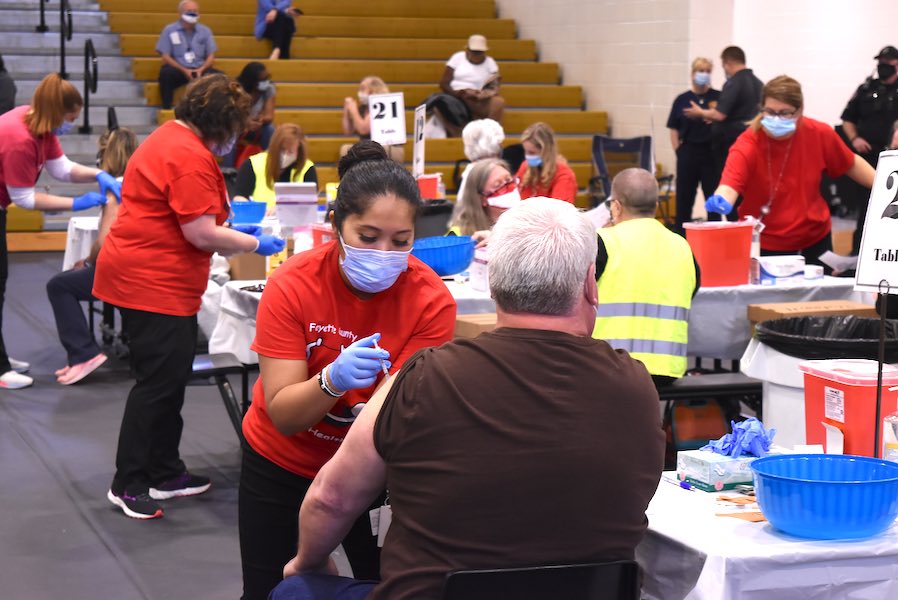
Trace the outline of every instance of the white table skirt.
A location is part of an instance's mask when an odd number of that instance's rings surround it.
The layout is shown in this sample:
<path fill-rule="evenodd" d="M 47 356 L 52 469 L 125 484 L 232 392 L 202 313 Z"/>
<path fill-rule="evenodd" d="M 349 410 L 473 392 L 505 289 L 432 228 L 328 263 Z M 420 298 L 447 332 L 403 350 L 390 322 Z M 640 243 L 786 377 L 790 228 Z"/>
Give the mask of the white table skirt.
<path fill-rule="evenodd" d="M 643 596 L 653 600 L 792 600 L 803 598 L 878 600 L 898 597 L 898 526 L 894 523 L 886 532 L 870 539 L 854 541 L 821 541 L 796 538 L 777 531 L 768 522 L 752 523 L 737 518 L 714 516 L 714 494 L 684 490 L 662 480 L 648 509 L 649 529 L 637 549 L 637 559 L 644 571 Z"/>

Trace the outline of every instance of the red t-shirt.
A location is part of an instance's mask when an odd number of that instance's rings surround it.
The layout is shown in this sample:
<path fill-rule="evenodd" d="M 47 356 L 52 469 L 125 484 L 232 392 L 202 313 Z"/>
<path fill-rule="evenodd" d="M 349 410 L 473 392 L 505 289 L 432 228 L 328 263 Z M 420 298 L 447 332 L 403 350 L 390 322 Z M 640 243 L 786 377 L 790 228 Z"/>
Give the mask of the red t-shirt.
<path fill-rule="evenodd" d="M 409 267 L 391 287 L 367 300 L 360 299 L 351 292 L 339 274 L 339 247 L 336 241 L 294 256 L 273 272 L 266 285 L 256 316 L 257 330 L 252 350 L 271 358 L 307 361 L 309 377 L 315 376 L 338 357 L 341 347 L 378 332 L 382 335 L 379 346 L 388 351 L 394 373 L 417 350 L 442 344 L 453 338 L 457 306 L 446 286 L 430 268 L 413 256 L 409 256 Z M 360 409 L 356 406 L 367 402 L 382 377 L 371 387 L 349 391 L 337 401 L 323 420 L 306 431 L 288 436 L 278 432 L 267 413 L 264 395 L 264 382 L 260 376 L 253 390 L 253 402 L 243 422 L 245 439 L 255 451 L 286 470 L 311 479 L 335 453 Z"/>
<path fill-rule="evenodd" d="M 765 228 L 761 236 L 761 248 L 777 251 L 798 251 L 819 242 L 831 230 L 831 219 L 828 205 L 819 192 L 824 169 L 833 179 L 842 176 L 854 163 L 854 155 L 839 138 L 831 126 L 803 116 L 799 122 L 795 133 L 790 139 L 774 140 L 761 129 L 754 131 L 750 128 L 742 133 L 730 149 L 720 183 L 734 189 L 744 197 L 739 210 L 740 218 L 749 215 L 758 217 L 761 209 L 769 200 L 775 186 L 776 192 L 769 213 L 764 219 Z M 782 176 L 777 186 L 776 181 L 782 170 Z"/>
<path fill-rule="evenodd" d="M 30 188 L 34 186 L 46 161 L 62 157 L 64 153 L 57 137 L 52 133 L 36 137 L 27 127 L 23 119 L 31 107 L 20 106 L 0 116 L 0 207 L 6 208 L 12 203 L 6 187 Z"/>
<path fill-rule="evenodd" d="M 578 190 L 576 176 L 572 169 L 564 162 L 558 161 L 556 164 L 556 172 L 550 186 L 544 187 L 538 184 L 534 186 L 527 187 L 521 186 L 520 191 L 522 199 L 541 196 L 562 200 L 574 204 Z M 516 176 L 522 180 L 528 167 L 526 160 L 520 166 Z"/>
<path fill-rule="evenodd" d="M 121 307 L 176 316 L 190 316 L 198 313 L 209 275 L 211 252 L 197 248 L 182 235 L 181 226 L 205 215 L 214 215 L 217 224 L 225 223 L 229 210 L 225 182 L 213 155 L 197 135 L 171 120 L 157 129 L 139 146 L 127 165 L 122 190 L 122 205 L 98 256 L 93 294 L 102 300 Z"/>

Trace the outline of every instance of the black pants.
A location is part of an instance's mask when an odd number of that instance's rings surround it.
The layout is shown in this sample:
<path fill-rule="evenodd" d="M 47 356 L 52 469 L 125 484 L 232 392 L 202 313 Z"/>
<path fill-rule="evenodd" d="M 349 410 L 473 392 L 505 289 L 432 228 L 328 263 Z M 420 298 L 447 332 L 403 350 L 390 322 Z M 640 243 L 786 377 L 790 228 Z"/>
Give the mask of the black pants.
<path fill-rule="evenodd" d="M 280 49 L 280 59 L 289 59 L 291 42 L 296 30 L 295 22 L 293 18 L 279 11 L 274 21 L 266 25 L 263 37 L 272 40 L 273 46 Z"/>
<path fill-rule="evenodd" d="M 165 63 L 160 70 L 158 82 L 159 83 L 163 109 L 171 109 L 173 105 L 173 97 L 176 89 L 190 82 L 189 78 L 181 71 Z M 219 73 L 222 71 L 211 68 L 204 71 L 204 75 Z"/>
<path fill-rule="evenodd" d="M 92 293 L 95 271 L 95 265 L 85 267 L 62 272 L 55 275 L 49 280 L 46 287 L 48 298 L 53 309 L 59 338 L 67 353 L 68 365 L 75 365 L 85 362 L 98 355 L 101 351 L 90 329 L 80 302 L 94 299 Z"/>
<path fill-rule="evenodd" d="M 783 251 L 767 250 L 762 248 L 761 253 L 764 256 L 777 256 L 801 254 L 805 259 L 807 265 L 818 265 L 823 267 L 826 275 L 832 274 L 832 268 L 820 261 L 819 256 L 827 251 L 832 251 L 833 247 L 831 231 L 822 239 L 806 248 L 788 251 Z"/>
<path fill-rule="evenodd" d="M 270 592 L 282 579 L 283 567 L 296 555 L 298 543 L 298 511 L 312 481 L 281 468 L 244 445 L 239 494 L 238 518 L 244 589 L 242 600 L 265 600 Z M 380 580 L 380 562 L 376 539 L 372 536 L 367 510 L 355 523 L 342 543 L 356 579 Z"/>
<path fill-rule="evenodd" d="M 676 152 L 677 159 L 676 176 L 676 228 L 681 231 L 683 223 L 691 221 L 692 212 L 697 188 L 700 184 L 702 191 L 706 198 L 712 195 L 718 186 L 720 175 L 716 169 L 710 142 L 693 144 L 688 142 L 681 145 Z"/>
<path fill-rule="evenodd" d="M 851 180 L 849 189 L 853 189 L 856 196 L 855 200 L 858 212 L 855 230 L 853 234 L 851 255 L 857 255 L 859 251 L 866 217 L 870 190 Z M 875 152 L 863 155 L 862 158 L 868 162 L 875 170 L 878 163 L 879 154 Z"/>
<path fill-rule="evenodd" d="M 124 331 L 129 339 L 130 363 L 136 382 L 127 399 L 119 436 L 113 491 L 119 493 L 125 489 L 140 491 L 183 473 L 186 468 L 179 455 L 179 446 L 183 425 L 180 413 L 183 404 L 186 385 L 191 373 L 198 331 L 196 316 L 185 317 L 167 315 L 123 308 L 121 312 Z"/>
<path fill-rule="evenodd" d="M 0 375 L 1 375 L 11 370 L 8 356 L 3 339 L 2 332 L 2 316 L 5 294 L 6 285 L 8 277 L 8 250 L 6 237 L 7 215 L 7 210 L 3 209 L 0 212 Z"/>

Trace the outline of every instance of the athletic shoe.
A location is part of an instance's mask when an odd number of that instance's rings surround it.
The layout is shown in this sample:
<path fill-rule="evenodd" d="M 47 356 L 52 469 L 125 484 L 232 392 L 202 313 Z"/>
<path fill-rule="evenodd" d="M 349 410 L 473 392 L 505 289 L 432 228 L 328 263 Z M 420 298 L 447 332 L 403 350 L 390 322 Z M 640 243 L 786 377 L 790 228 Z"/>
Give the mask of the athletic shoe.
<path fill-rule="evenodd" d="M 164 500 L 178 497 L 199 495 L 205 492 L 211 487 L 211 483 L 210 479 L 202 476 L 192 474 L 186 471 L 179 476 L 161 483 L 161 484 L 149 488 L 149 493 L 150 497 L 156 500 Z"/>
<path fill-rule="evenodd" d="M 25 375 L 18 373 L 14 370 L 10 370 L 0 376 L 0 388 L 13 389 L 19 389 L 28 387 L 33 384 L 33 379 Z"/>
<path fill-rule="evenodd" d="M 71 385 L 83 379 L 102 365 L 107 359 L 106 354 L 100 353 L 89 360 L 69 367 L 60 375 L 57 378 L 58 383 L 65 385 Z"/>
<path fill-rule="evenodd" d="M 126 516 L 137 519 L 148 519 L 159 518 L 163 516 L 163 510 L 149 495 L 146 490 L 135 494 L 123 490 L 120 495 L 115 493 L 110 488 L 107 494 L 108 500 L 114 505 L 122 509 Z"/>
<path fill-rule="evenodd" d="M 21 374 L 26 373 L 30 370 L 31 365 L 27 362 L 18 360 L 8 357 L 12 370 L 13 370 Z"/>

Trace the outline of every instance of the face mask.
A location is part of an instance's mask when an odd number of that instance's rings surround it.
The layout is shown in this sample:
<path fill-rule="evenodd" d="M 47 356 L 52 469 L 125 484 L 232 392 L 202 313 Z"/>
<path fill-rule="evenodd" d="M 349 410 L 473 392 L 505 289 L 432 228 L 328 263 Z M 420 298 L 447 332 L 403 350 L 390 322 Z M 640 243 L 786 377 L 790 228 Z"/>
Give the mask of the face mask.
<path fill-rule="evenodd" d="M 257 87 L 258 91 L 263 92 L 264 92 L 271 88 L 271 84 L 272 85 L 270 80 L 263 80 L 258 82 Z"/>
<path fill-rule="evenodd" d="M 706 87 L 710 85 L 711 79 L 710 73 L 704 72 L 696 72 L 693 78 L 694 83 L 698 86 L 702 87 Z"/>
<path fill-rule="evenodd" d="M 200 17 L 198 13 L 184 13 L 181 17 L 182 21 L 188 24 L 196 24 L 199 20 Z"/>
<path fill-rule="evenodd" d="M 796 129 L 797 119 L 795 118 L 764 116 L 761 120 L 762 127 L 774 138 L 780 138 L 793 133 Z"/>
<path fill-rule="evenodd" d="M 543 162 L 540 155 L 532 155 L 526 154 L 525 159 L 529 167 L 537 168 L 541 166 Z"/>
<path fill-rule="evenodd" d="M 898 70 L 895 65 L 881 63 L 877 65 L 877 71 L 879 79 L 888 79 L 895 75 Z"/>
<path fill-rule="evenodd" d="M 360 104 L 367 104 L 368 100 L 369 94 L 365 92 L 358 92 L 357 96 Z"/>
<path fill-rule="evenodd" d="M 282 152 L 280 156 L 280 167 L 282 170 L 293 164 L 297 159 L 298 155 Z"/>
<path fill-rule="evenodd" d="M 506 209 L 512 208 L 521 201 L 520 191 L 516 188 L 507 193 L 487 198 L 487 204 L 492 207 Z"/>
<path fill-rule="evenodd" d="M 341 237 L 340 242 L 345 252 L 345 257 L 340 260 L 343 271 L 351 285 L 356 289 L 363 292 L 372 293 L 382 292 L 392 286 L 398 278 L 400 274 L 408 269 L 408 259 L 410 252 L 394 251 L 385 251 L 353 247 L 345 244 Z"/>
<path fill-rule="evenodd" d="M 65 135 L 71 132 L 75 127 L 75 123 L 70 121 L 64 120 L 62 124 L 58 127 L 53 130 L 53 133 L 57 136 Z"/>
<path fill-rule="evenodd" d="M 233 135 L 228 141 L 223 144 L 216 143 L 211 147 L 211 151 L 217 156 L 222 157 L 226 156 L 230 154 L 236 144 L 237 136 Z"/>

